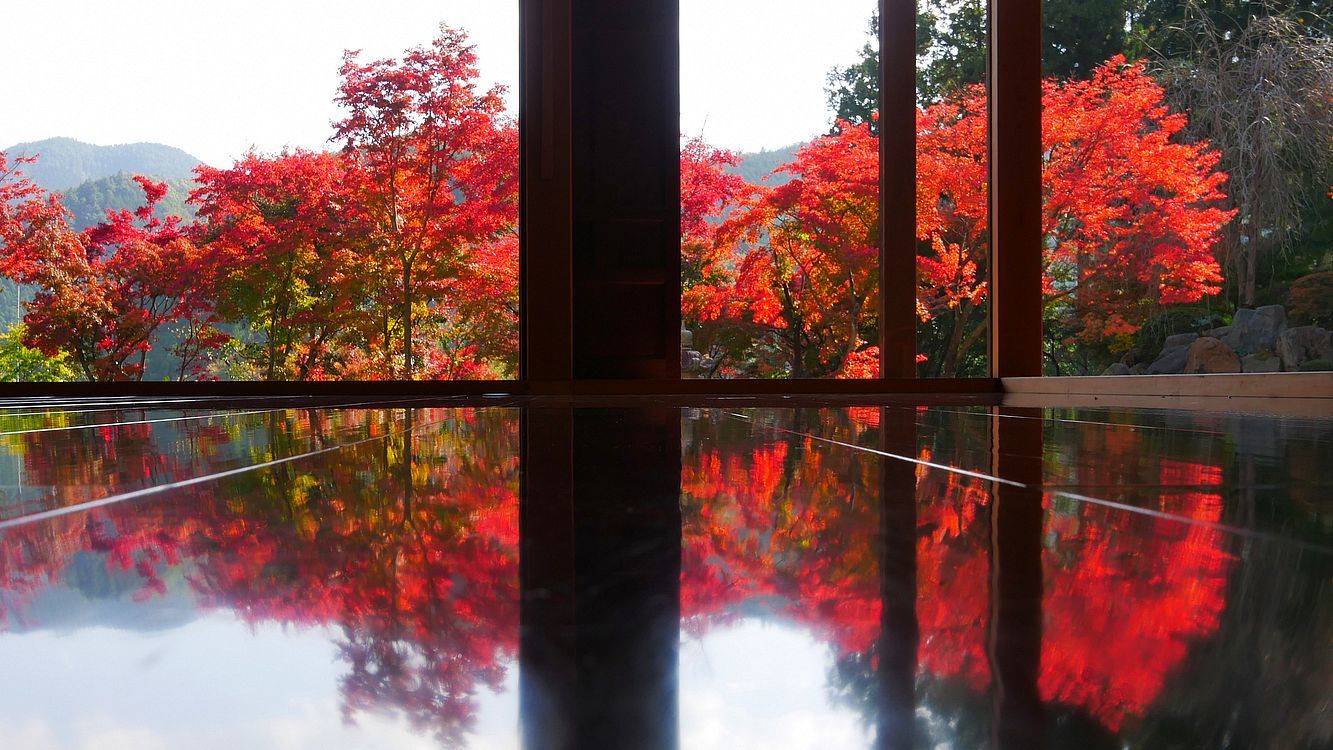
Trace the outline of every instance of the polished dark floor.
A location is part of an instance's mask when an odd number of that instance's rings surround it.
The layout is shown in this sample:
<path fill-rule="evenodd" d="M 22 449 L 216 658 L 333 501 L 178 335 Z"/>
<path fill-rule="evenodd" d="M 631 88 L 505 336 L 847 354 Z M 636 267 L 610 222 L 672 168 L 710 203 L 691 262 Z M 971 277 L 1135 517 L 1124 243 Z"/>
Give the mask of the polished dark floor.
<path fill-rule="evenodd" d="M 5 402 L 0 418 L 0 749 L 296 748 L 1327 748 L 1333 736 L 1333 420 L 1193 411 L 889 405 L 758 408 L 742 400 L 691 407 L 401 401 L 339 405 L 135 400 Z"/>

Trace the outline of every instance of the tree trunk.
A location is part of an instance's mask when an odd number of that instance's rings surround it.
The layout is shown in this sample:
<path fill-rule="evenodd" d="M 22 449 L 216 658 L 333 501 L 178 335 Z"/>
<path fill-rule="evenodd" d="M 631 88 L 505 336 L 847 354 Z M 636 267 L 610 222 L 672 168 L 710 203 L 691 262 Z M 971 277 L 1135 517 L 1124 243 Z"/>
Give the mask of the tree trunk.
<path fill-rule="evenodd" d="M 959 357 L 959 349 L 963 335 L 963 329 L 967 316 L 966 303 L 961 303 L 954 311 L 954 318 L 941 360 L 939 377 L 954 377 L 957 370 Z"/>
<path fill-rule="evenodd" d="M 404 347 L 404 379 L 412 380 L 414 375 L 412 346 L 413 342 L 413 331 L 411 285 L 411 260 L 405 260 L 402 273 L 403 293 L 403 311 L 402 315 L 404 329 L 403 333 Z"/>
<path fill-rule="evenodd" d="M 1254 220 L 1255 216 L 1252 211 L 1250 224 L 1247 230 L 1248 241 L 1244 259 L 1245 267 L 1242 272 L 1241 304 L 1246 307 L 1254 307 L 1256 298 L 1258 246 L 1260 231 Z"/>

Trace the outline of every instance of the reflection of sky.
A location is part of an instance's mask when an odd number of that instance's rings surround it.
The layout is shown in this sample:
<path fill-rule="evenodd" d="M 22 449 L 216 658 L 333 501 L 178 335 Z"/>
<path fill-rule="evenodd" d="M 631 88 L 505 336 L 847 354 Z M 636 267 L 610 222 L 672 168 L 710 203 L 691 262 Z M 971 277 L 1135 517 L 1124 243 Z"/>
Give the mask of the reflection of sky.
<path fill-rule="evenodd" d="M 733 626 L 715 628 L 700 638 L 686 637 L 681 643 L 679 660 L 681 739 L 682 750 L 770 750 L 775 747 L 795 750 L 851 749 L 872 746 L 873 732 L 851 707 L 832 705 L 827 685 L 834 653 L 829 646 L 797 627 L 754 619 L 743 619 Z"/>
<path fill-rule="evenodd" d="M 47 631 L 0 635 L 0 658 L 6 677 L 0 689 L 0 747 L 9 750 L 154 750 L 158 748 L 314 750 L 398 748 L 436 750 L 435 740 L 415 734 L 399 716 L 357 714 L 353 726 L 342 721 L 339 684 L 348 667 L 337 655 L 337 628 L 302 628 L 266 623 L 250 627 L 226 611 L 204 616 L 179 628 L 150 633 L 91 626 L 63 635 Z M 510 663 L 500 695 L 479 689 L 475 730 L 468 747 L 483 750 L 518 747 L 517 667 Z"/>
<path fill-rule="evenodd" d="M 338 628 L 243 624 L 229 611 L 218 611 L 169 629 L 152 631 L 92 626 L 0 634 L 0 662 L 9 678 L 0 689 L 0 747 L 9 750 L 154 750 L 158 748 L 314 750 L 398 748 L 437 750 L 431 737 L 417 735 L 398 716 L 358 714 L 354 726 L 343 723 L 338 686 L 348 667 L 337 653 Z M 681 743 L 683 750 L 766 750 L 777 747 L 805 750 L 870 747 L 872 732 L 852 708 L 832 704 L 827 686 L 834 655 L 830 647 L 804 630 L 788 624 L 749 618 L 682 641 L 679 659 Z M 518 747 L 517 667 L 510 662 L 501 694 L 479 690 L 476 727 L 467 747 L 484 750 Z"/>

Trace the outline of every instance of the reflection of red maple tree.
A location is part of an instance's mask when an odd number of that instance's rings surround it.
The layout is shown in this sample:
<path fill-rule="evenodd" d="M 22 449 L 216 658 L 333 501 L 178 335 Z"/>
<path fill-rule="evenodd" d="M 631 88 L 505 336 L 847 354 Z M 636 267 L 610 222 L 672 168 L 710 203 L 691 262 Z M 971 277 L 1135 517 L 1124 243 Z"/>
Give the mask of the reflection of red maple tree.
<path fill-rule="evenodd" d="M 1056 540 L 1044 551 L 1046 634 L 1039 688 L 1046 700 L 1085 708 L 1110 729 L 1119 729 L 1127 717 L 1141 715 L 1160 692 L 1166 678 L 1185 658 L 1191 641 L 1216 631 L 1225 602 L 1225 584 L 1233 561 L 1225 551 L 1223 534 L 1213 528 L 1122 512 L 1103 507 L 1080 505 L 1075 512 L 1050 512 L 1047 535 Z M 1198 487 L 1162 493 L 1156 509 L 1200 521 L 1217 522 L 1221 515 L 1221 471 L 1217 467 L 1161 459 L 1160 485 Z M 1052 509 L 1059 501 L 1048 497 L 1047 508 Z"/>
<path fill-rule="evenodd" d="M 880 607 L 876 550 L 878 488 L 875 462 L 822 453 L 818 442 L 803 436 L 774 437 L 755 448 L 746 433 L 733 441 L 710 439 L 684 470 L 683 495 L 687 498 L 682 603 L 690 631 L 699 635 L 759 603 L 776 615 L 807 627 L 843 655 L 871 652 L 879 630 Z M 1087 711 L 1111 731 L 1148 710 L 1193 643 L 1217 630 L 1231 564 L 1221 533 L 1202 526 L 1050 498 L 1043 552 L 1045 584 L 1043 646 L 1039 688 L 1045 701 Z M 960 681 L 974 691 L 984 691 L 992 680 L 986 647 L 989 612 L 989 488 L 982 480 L 924 467 L 917 472 L 919 665 L 922 673 Z M 1156 462 L 1160 485 L 1168 487 L 1152 508 L 1211 523 L 1221 517 L 1220 468 L 1153 456 L 1131 430 L 1106 429 L 1107 445 L 1118 445 L 1132 457 Z M 860 417 L 832 438 L 852 443 L 877 420 Z M 923 448 L 919 458 L 946 464 L 957 460 L 944 448 Z M 828 414 L 820 425 L 837 424 Z"/>
<path fill-rule="evenodd" d="M 409 417 L 385 411 L 291 412 L 266 417 L 269 440 L 252 448 L 266 456 L 317 447 L 320 435 L 379 436 L 340 451 L 337 461 L 286 464 L 191 490 L 184 496 L 107 507 L 0 532 L 0 628 L 25 624 L 24 610 L 42 588 L 60 579 L 76 552 L 100 552 L 109 569 L 138 572 L 137 598 L 162 594 L 165 568 L 184 563 L 186 579 L 204 605 L 229 609 L 248 622 L 333 628 L 348 670 L 341 684 L 347 718 L 377 710 L 399 710 L 413 726 L 453 745 L 471 725 L 480 688 L 499 689 L 518 643 L 517 424 L 511 414 L 496 411 L 422 410 Z M 681 606 L 685 631 L 697 637 L 757 610 L 799 624 L 832 646 L 840 658 L 874 653 L 881 613 L 878 555 L 880 460 L 802 433 L 858 445 L 876 440 L 879 409 L 790 413 L 774 422 L 789 434 L 734 419 L 696 421 L 686 446 L 681 483 L 684 512 Z M 1231 565 L 1222 534 L 1207 526 L 1221 517 L 1221 469 L 1198 460 L 1179 460 L 1147 450 L 1138 431 L 1109 426 L 1089 433 L 1106 460 L 1087 468 L 1086 481 L 1114 483 L 1116 467 L 1135 460 L 1134 472 L 1153 471 L 1161 491 L 1150 507 L 1205 523 L 1196 525 L 1048 497 L 1043 546 L 1045 593 L 1039 690 L 1046 701 L 1086 712 L 1112 731 L 1146 713 L 1193 643 L 1217 630 Z M 916 474 L 919 653 L 920 672 L 983 692 L 992 679 L 986 651 L 990 599 L 988 487 L 983 481 L 923 466 Z M 141 424 L 110 440 L 100 429 L 49 433 L 80 461 L 29 465 L 31 479 L 65 487 L 125 486 L 176 470 L 163 464 L 153 432 Z M 923 460 L 952 464 L 977 446 L 950 442 L 961 430 L 941 430 L 917 455 Z M 206 456 L 230 436 L 216 427 L 190 426 L 194 445 Z M 402 432 L 427 422 L 409 441 Z"/>
<path fill-rule="evenodd" d="M 42 588 L 61 579 L 76 552 L 100 552 L 109 570 L 135 570 L 141 582 L 135 600 L 166 593 L 162 572 L 187 560 L 186 578 L 202 606 L 230 609 L 247 622 L 335 628 L 340 634 L 339 651 L 350 667 L 341 684 L 347 720 L 364 711 L 399 711 L 417 730 L 433 733 L 445 746 L 458 744 L 474 719 L 479 688 L 500 689 L 518 638 L 517 420 L 507 411 L 421 410 L 409 419 L 431 425 L 408 439 L 402 435 L 412 424 L 385 411 L 291 412 L 269 418 L 270 442 L 254 449 L 282 454 L 310 447 L 316 436 L 344 432 L 384 438 L 343 448 L 337 461 L 284 464 L 263 472 L 251 472 L 162 499 L 115 505 L 0 531 L 0 627 L 26 623 L 23 612 Z M 158 446 L 146 441 L 103 440 L 97 429 L 57 433 L 80 446 L 85 462 L 34 463 L 33 478 L 86 490 L 108 469 L 151 472 Z"/>

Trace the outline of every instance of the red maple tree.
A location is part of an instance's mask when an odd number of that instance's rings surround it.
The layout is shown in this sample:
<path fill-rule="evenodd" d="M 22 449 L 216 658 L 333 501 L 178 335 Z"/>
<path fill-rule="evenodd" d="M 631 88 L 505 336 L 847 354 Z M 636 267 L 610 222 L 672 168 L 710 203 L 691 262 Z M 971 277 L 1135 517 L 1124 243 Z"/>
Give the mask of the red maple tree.
<path fill-rule="evenodd" d="M 362 62 L 357 51 L 345 54 L 336 102 L 349 113 L 334 125 L 333 140 L 342 145 L 342 154 L 366 175 L 360 201 L 374 226 L 370 239 L 372 249 L 365 261 L 369 276 L 378 283 L 370 292 L 381 320 L 371 355 L 379 358 L 382 377 L 412 379 L 421 376 L 430 351 L 438 346 L 428 334 L 432 324 L 448 324 L 452 310 L 444 302 L 479 249 L 514 233 L 517 222 L 517 126 L 504 114 L 503 87 L 477 91 L 477 57 L 464 32 L 442 26 L 438 37 L 428 46 L 408 50 L 401 60 L 388 59 Z"/>
<path fill-rule="evenodd" d="M 211 286 L 209 266 L 177 216 L 162 221 L 153 215 L 168 186 L 138 175 L 134 178 L 144 192 L 144 203 L 135 210 L 108 211 L 105 221 L 76 234 L 68 225 L 68 214 L 57 196 L 38 189 L 0 157 L 0 197 L 8 197 L 0 221 L 5 251 L 0 270 L 11 280 L 38 288 L 33 299 L 25 305 L 26 345 L 53 356 L 64 352 L 83 377 L 97 381 L 142 379 L 149 349 L 169 325 L 175 329 L 180 372 L 198 374 L 202 353 L 220 342 L 208 294 Z"/>
<path fill-rule="evenodd" d="M 345 368 L 345 347 L 356 344 L 352 334 L 369 328 L 361 302 L 371 281 L 365 275 L 370 221 L 359 201 L 364 175 L 336 154 L 299 151 L 266 157 L 251 153 L 226 170 L 200 166 L 196 171 L 198 186 L 189 199 L 198 206 L 199 225 L 193 235 L 208 248 L 208 260 L 217 270 L 218 311 L 230 320 L 241 320 L 261 336 L 246 355 L 256 379 L 323 379 L 339 377 Z"/>
<path fill-rule="evenodd" d="M 1074 339 L 1122 349 L 1150 315 L 1162 305 L 1194 301 L 1218 291 L 1221 277 L 1213 248 L 1232 213 L 1221 208 L 1225 175 L 1216 170 L 1218 155 L 1204 143 L 1184 143 L 1178 137 L 1187 119 L 1167 108 L 1162 88 L 1137 64 L 1117 57 L 1098 67 L 1087 81 L 1050 79 L 1043 84 L 1043 171 L 1044 289 L 1048 320 L 1060 321 Z M 837 132 L 804 146 L 793 161 L 774 170 L 792 176 L 785 185 L 759 187 L 736 207 L 717 236 L 717 275 L 685 298 L 684 315 L 691 326 L 722 326 L 736 332 L 728 356 L 748 375 L 828 376 L 843 373 L 871 374 L 866 353 L 877 329 L 878 148 L 869 124 L 840 124 Z M 983 87 L 968 88 L 918 112 L 917 205 L 919 315 L 938 331 L 925 354 L 939 375 L 955 375 L 986 333 L 989 250 L 987 175 L 987 103 Z"/>

